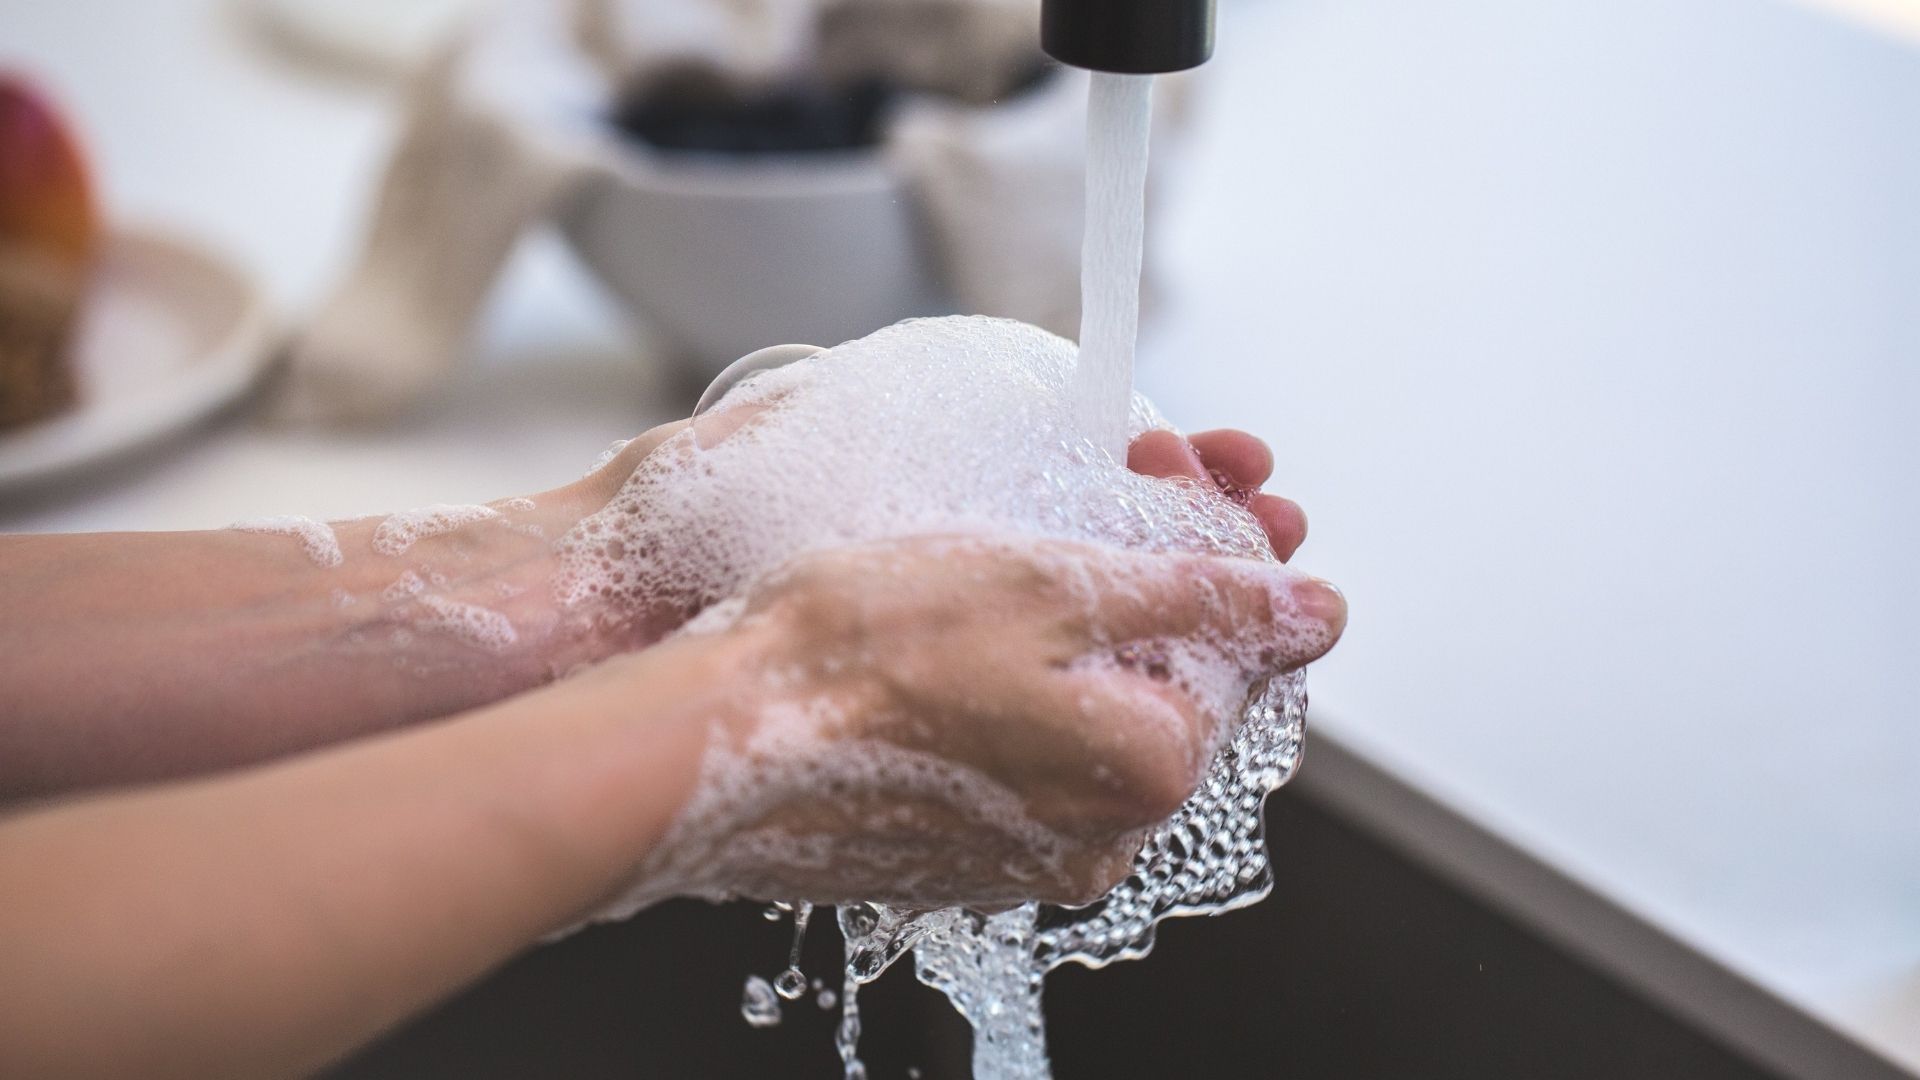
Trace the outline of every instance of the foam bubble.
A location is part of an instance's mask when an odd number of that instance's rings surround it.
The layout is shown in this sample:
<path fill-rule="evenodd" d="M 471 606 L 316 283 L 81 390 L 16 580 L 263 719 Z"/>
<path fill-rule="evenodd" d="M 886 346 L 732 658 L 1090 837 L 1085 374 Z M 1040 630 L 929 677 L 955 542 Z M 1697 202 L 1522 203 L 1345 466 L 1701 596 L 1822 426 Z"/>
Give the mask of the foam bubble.
<path fill-rule="evenodd" d="M 391 514 L 377 526 L 372 541 L 375 551 L 383 555 L 398 556 L 420 540 L 454 531 L 473 522 L 501 517 L 500 512 L 488 506 L 436 504 L 429 506 Z"/>
<path fill-rule="evenodd" d="M 422 593 L 413 599 L 425 613 L 415 619 L 413 624 L 417 629 L 444 632 L 467 644 L 493 652 L 502 652 L 518 641 L 518 632 L 505 614 L 480 605 L 452 600 L 434 593 Z"/>
<path fill-rule="evenodd" d="M 298 539 L 305 553 L 316 565 L 327 568 L 338 566 L 343 562 L 343 554 L 335 533 L 330 525 L 304 516 L 282 515 L 244 521 L 228 526 L 233 530 L 246 532 L 285 535 Z"/>
<path fill-rule="evenodd" d="M 601 453 L 583 475 L 591 476 L 604 468 L 614 460 L 633 440 L 629 439 L 615 440 L 608 448 Z"/>
<path fill-rule="evenodd" d="M 382 591 L 381 598 L 386 603 L 396 603 L 417 595 L 425 589 L 426 584 L 414 570 L 408 569 Z"/>

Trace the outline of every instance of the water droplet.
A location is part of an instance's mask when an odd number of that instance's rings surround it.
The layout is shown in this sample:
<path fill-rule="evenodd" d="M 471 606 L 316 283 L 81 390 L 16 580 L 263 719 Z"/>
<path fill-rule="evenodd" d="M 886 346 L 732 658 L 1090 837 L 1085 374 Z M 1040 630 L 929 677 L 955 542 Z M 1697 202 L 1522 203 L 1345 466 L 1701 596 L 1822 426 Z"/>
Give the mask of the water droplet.
<path fill-rule="evenodd" d="M 805 976 L 797 967 L 790 967 L 778 974 L 773 983 L 773 988 L 780 998 L 790 1001 L 798 1000 L 805 992 L 807 988 Z"/>
<path fill-rule="evenodd" d="M 782 1018 L 782 1008 L 773 988 L 762 976 L 752 975 L 745 980 L 741 1010 L 743 1018 L 754 1028 L 765 1028 L 778 1025 Z"/>
<path fill-rule="evenodd" d="M 878 924 L 879 916 L 877 909 L 871 904 L 861 903 L 841 910 L 841 918 L 842 927 L 852 937 L 864 937 L 872 933 Z"/>

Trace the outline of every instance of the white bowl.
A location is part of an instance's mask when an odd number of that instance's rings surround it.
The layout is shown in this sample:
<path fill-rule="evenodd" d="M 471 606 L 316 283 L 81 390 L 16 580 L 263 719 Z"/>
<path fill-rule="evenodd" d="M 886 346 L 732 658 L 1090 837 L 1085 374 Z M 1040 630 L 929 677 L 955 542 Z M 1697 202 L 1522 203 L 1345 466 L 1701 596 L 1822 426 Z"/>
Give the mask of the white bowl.
<path fill-rule="evenodd" d="M 694 377 L 710 379 L 735 359 L 773 342 L 810 341 L 832 346 L 907 317 L 953 310 L 938 285 L 919 230 L 914 199 L 879 150 L 735 157 L 661 151 L 611 138 L 603 166 L 559 215 L 562 230 L 591 269 L 681 352 Z"/>

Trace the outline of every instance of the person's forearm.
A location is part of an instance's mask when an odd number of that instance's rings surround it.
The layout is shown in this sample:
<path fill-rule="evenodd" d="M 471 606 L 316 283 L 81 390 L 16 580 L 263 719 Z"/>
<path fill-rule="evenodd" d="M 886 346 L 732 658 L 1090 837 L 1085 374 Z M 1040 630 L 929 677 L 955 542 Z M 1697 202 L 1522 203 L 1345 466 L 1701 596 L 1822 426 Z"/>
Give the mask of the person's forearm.
<path fill-rule="evenodd" d="M 483 704 L 544 681 L 595 654 L 578 639 L 595 631 L 552 610 L 548 537 L 579 514 L 562 493 L 542 498 L 540 509 L 481 521 L 390 555 L 374 549 L 375 519 L 337 525 L 342 562 L 320 566 L 289 536 L 227 530 L 196 533 L 0 537 L 0 794 L 4 799 L 183 775 L 262 759 Z M 460 623 L 478 618 L 506 629 L 490 637 Z"/>
<path fill-rule="evenodd" d="M 0 1076 L 289 1076 L 314 1069 L 607 901 L 624 887 L 689 793 L 719 692 L 750 658 L 744 637 L 735 634 L 670 642 L 473 714 L 214 779 L 55 804 L 0 823 Z"/>

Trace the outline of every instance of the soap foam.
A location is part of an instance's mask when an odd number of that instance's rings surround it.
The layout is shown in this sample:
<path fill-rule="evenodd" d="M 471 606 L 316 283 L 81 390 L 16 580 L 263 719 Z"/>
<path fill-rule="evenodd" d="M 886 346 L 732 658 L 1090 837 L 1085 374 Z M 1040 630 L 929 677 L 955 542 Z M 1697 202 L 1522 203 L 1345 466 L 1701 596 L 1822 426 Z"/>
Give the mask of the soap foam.
<path fill-rule="evenodd" d="M 409 569 L 405 571 L 392 583 L 385 587 L 380 595 L 381 600 L 388 603 L 396 603 L 417 595 L 425 589 L 426 584 L 414 570 Z"/>
<path fill-rule="evenodd" d="M 430 506 L 391 514 L 376 527 L 372 542 L 375 551 L 383 555 L 398 556 L 420 540 L 454 531 L 470 523 L 501 517 L 499 511 L 484 505 L 463 505 L 435 504 Z"/>
<path fill-rule="evenodd" d="M 976 1074 L 987 1078 L 1047 1075 L 1038 996 L 1045 972 L 1068 960 L 1094 965 L 1146 953 L 1159 918 L 1235 907 L 1263 896 L 1271 881 L 1259 832 L 1261 802 L 1298 762 L 1305 698 L 1298 674 L 1275 675 L 1274 656 L 1296 653 L 1325 627 L 1286 609 L 1290 601 L 1261 527 L 1242 505 L 1189 482 L 1141 477 L 1088 436 L 1076 409 L 1073 344 L 1026 324 L 973 316 L 909 321 L 742 382 L 719 406 L 767 410 L 722 442 L 702 448 L 694 431 L 678 434 L 641 462 L 611 503 L 558 540 L 557 598 L 631 613 L 700 613 L 682 633 L 714 632 L 736 620 L 747 594 L 800 554 L 913 536 L 945 536 L 959 546 L 1055 539 L 1078 544 L 1055 571 L 1088 606 L 1126 581 L 1099 551 L 1204 553 L 1265 562 L 1256 576 L 1276 590 L 1266 647 L 1250 648 L 1248 634 L 1143 642 L 1087 655 L 1080 664 L 1125 666 L 1184 692 L 1217 722 L 1213 763 L 1201 789 L 1164 825 L 1145 832 L 1129 878 L 1101 903 L 1069 911 L 1025 902 L 991 917 L 938 905 L 981 880 L 1010 880 L 1010 901 L 1061 893 L 1067 842 L 1030 817 L 1020 799 L 983 774 L 890 745 L 828 738 L 844 720 L 829 702 L 765 704 L 749 733 L 715 733 L 690 802 L 644 870 L 642 888 L 608 913 L 615 917 L 669 895 L 772 895 L 798 871 L 825 866 L 881 902 L 842 907 L 849 979 L 841 996 L 858 1032 L 853 990 L 912 948 L 920 979 L 943 990 L 976 1027 Z M 957 811 L 967 829 L 1006 841 L 988 865 L 959 844 L 943 868 L 908 865 L 888 846 L 792 831 L 770 812 L 797 792 L 893 795 Z M 1145 399 L 1133 397 L 1129 433 L 1165 426 Z M 934 828 L 906 811 L 902 832 Z M 883 548 L 873 548 L 872 574 L 887 574 Z M 782 672 L 751 673 L 777 689 Z M 846 1042 L 849 1076 L 859 1064 Z"/>
<path fill-rule="evenodd" d="M 518 640 L 517 630 L 505 614 L 480 605 L 449 599 L 434 593 L 422 593 L 413 599 L 424 612 L 412 623 L 419 629 L 445 633 L 469 645 L 496 653 L 503 652 Z"/>
<path fill-rule="evenodd" d="M 344 559 L 336 534 L 330 525 L 304 516 L 282 515 L 239 522 L 228 527 L 234 530 L 246 532 L 285 535 L 299 540 L 306 554 L 316 565 L 326 568 L 338 567 Z"/>
<path fill-rule="evenodd" d="M 757 407 L 772 411 L 717 446 L 702 450 L 691 432 L 681 432 L 646 458 L 607 507 L 555 542 L 563 562 L 557 593 L 568 604 L 599 597 L 634 612 L 664 605 L 691 612 L 737 595 L 797 554 L 910 535 L 1010 532 L 1148 551 L 1202 551 L 1270 560 L 1264 535 L 1251 515 L 1196 487 L 1138 476 L 1080 434 L 1070 401 L 1073 344 L 1028 324 L 976 317 L 912 320 L 745 381 L 726 396 L 722 408 Z M 1166 426 L 1145 400 L 1135 397 L 1130 429 Z"/>

